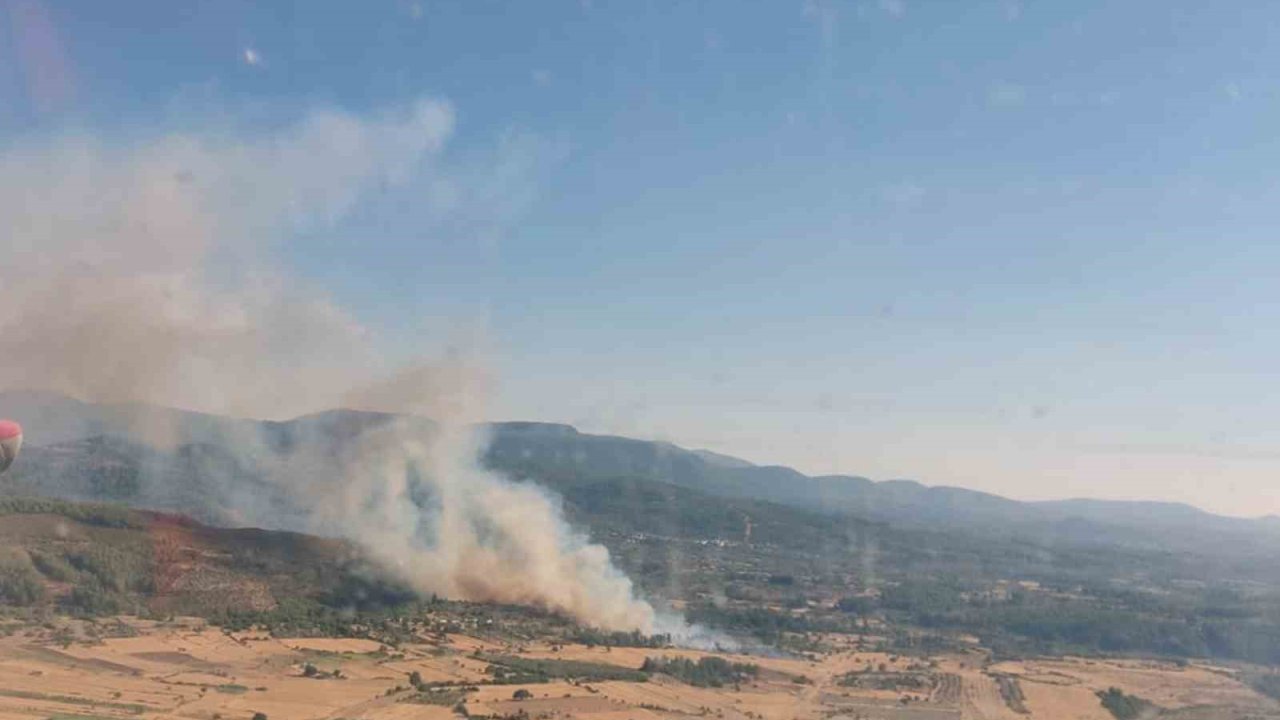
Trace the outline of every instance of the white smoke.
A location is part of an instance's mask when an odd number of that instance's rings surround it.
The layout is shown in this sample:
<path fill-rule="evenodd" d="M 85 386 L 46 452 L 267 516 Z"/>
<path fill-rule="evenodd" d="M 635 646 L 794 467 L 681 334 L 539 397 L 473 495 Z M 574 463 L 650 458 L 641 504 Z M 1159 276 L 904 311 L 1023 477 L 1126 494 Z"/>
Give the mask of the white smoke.
<path fill-rule="evenodd" d="M 333 224 L 378 184 L 400 182 L 436 157 L 452 129 L 452 111 L 446 103 L 424 101 L 370 120 L 334 111 L 315 112 L 272 136 L 246 139 L 212 133 L 171 133 L 150 141 L 122 146 L 83 134 L 36 140 L 0 151 L 0 285 L 0 369 L 5 385 L 55 389 L 93 401 L 151 401 L 210 412 L 261 417 L 284 417 L 337 400 L 346 386 L 381 363 L 365 327 L 323 295 L 271 270 L 263 257 L 295 231 Z"/>
<path fill-rule="evenodd" d="M 421 592 L 451 597 L 536 605 L 562 612 L 606 629 L 653 631 L 655 613 L 649 604 L 635 597 L 630 580 L 613 566 L 607 550 L 573 531 L 561 516 L 558 503 L 535 485 L 511 483 L 476 467 L 475 433 L 465 426 L 445 425 L 429 435 L 395 424 L 368 433 L 350 457 L 339 460 L 346 467 L 342 475 L 331 475 L 316 489 L 325 500 L 312 507 L 312 521 L 317 531 L 346 531 Z"/>
<path fill-rule="evenodd" d="M 448 183 L 419 181 L 435 172 L 453 127 L 453 112 L 447 103 L 424 100 L 371 117 L 321 109 L 274 133 L 249 137 L 234 131 L 185 131 L 121 145 L 83 134 L 34 139 L 0 150 L 0 387 L 49 389 L 95 402 L 143 402 L 238 416 L 276 419 L 336 406 L 418 413 L 433 419 L 432 432 L 410 423 L 381 426 L 341 453 L 301 452 L 271 461 L 272 492 L 301 514 L 281 521 L 256 494 L 227 491 L 236 515 L 266 526 L 286 524 L 354 539 L 419 590 L 457 598 L 534 604 L 607 629 L 655 629 L 655 614 L 600 547 L 567 526 L 554 499 L 533 485 L 512 483 L 479 468 L 481 441 L 470 429 L 483 417 L 483 375 L 477 362 L 458 357 L 393 375 L 375 334 L 324 294 L 271 267 L 271 251 L 298 232 L 334 226 L 379 187 L 404 183 L 438 188 Z M 181 442 L 171 428 L 160 428 L 155 442 Z"/>

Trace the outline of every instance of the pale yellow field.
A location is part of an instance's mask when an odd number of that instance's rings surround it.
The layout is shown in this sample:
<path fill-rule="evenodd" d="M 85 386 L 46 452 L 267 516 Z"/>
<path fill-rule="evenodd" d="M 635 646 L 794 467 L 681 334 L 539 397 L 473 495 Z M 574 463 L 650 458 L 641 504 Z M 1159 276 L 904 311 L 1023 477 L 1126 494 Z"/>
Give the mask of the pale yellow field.
<path fill-rule="evenodd" d="M 427 639 L 393 648 L 369 640 L 272 638 L 261 632 L 230 634 L 195 621 L 160 624 L 127 620 L 141 634 L 90 642 L 78 631 L 76 641 L 53 643 L 56 628 L 28 628 L 0 638 L 0 720 L 149 720 L 156 717 L 195 720 L 248 720 L 259 711 L 272 720 L 443 720 L 461 717 L 454 707 L 460 700 L 470 716 L 608 720 L 705 717 L 727 720 L 825 720 L 832 718 L 903 720 L 1008 720 L 1031 718 L 1110 720 L 1094 692 L 1115 686 L 1169 709 L 1195 713 L 1195 718 L 1280 717 L 1280 707 L 1231 677 L 1230 669 L 1130 660 L 1048 659 L 990 665 L 981 650 L 925 659 L 856 651 L 856 643 L 832 637 L 833 652 L 814 659 L 720 656 L 760 666 L 759 676 L 734 688 L 696 688 L 660 674 L 646 682 L 561 680 L 525 685 L 495 684 L 478 652 L 599 663 L 635 670 L 650 656 L 701 658 L 709 653 L 692 650 L 590 647 L 536 643 L 520 645 L 455 634 L 442 643 Z M 840 681 L 849 672 L 892 677 L 912 674 L 929 678 L 926 686 L 907 689 L 844 686 Z M 428 683 L 448 683 L 438 695 L 419 695 L 407 687 L 411 671 Z M 1022 708 L 1012 707 L 1001 693 L 1001 683 L 1020 692 Z M 304 677 L 303 669 L 310 663 L 323 678 Z M 531 694 L 521 701 L 512 697 L 518 689 Z M 57 622 L 75 631 L 76 622 Z"/>
<path fill-rule="evenodd" d="M 311 650 L 320 652 L 365 654 L 375 652 L 382 648 L 382 644 L 366 639 L 338 638 L 304 638 L 300 639 L 283 639 L 282 644 L 291 649 L 298 650 Z"/>
<path fill-rule="evenodd" d="M 1073 707 L 1079 706 L 1078 698 L 1093 699 L 1095 691 L 1116 687 L 1168 709 L 1207 705 L 1239 708 L 1243 711 L 1269 708 L 1272 704 L 1241 683 L 1223 673 L 1192 665 L 1180 667 L 1173 663 L 1144 660 L 1099 660 L 1075 658 L 1063 658 L 999 664 L 991 669 L 1019 677 L 1031 709 L 1044 708 L 1047 712 L 1066 705 Z M 1104 719 L 1110 716 L 1105 714 L 1096 716 Z"/>

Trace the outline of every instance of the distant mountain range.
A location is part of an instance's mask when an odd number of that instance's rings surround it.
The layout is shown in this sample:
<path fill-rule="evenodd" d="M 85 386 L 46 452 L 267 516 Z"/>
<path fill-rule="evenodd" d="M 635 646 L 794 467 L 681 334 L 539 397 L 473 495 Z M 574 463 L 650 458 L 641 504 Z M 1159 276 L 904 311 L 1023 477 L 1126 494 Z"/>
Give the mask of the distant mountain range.
<path fill-rule="evenodd" d="M 1280 549 L 1280 523 L 1273 517 L 1250 519 L 1221 516 L 1179 503 L 1079 499 L 1027 502 L 955 487 L 931 486 L 908 480 L 873 481 L 859 476 L 808 476 L 785 466 L 758 466 L 742 460 L 704 451 L 690 451 L 665 443 L 579 433 L 564 425 L 495 424 L 486 462 L 509 473 L 544 480 L 558 476 L 603 477 L 638 477 L 671 483 L 713 495 L 760 500 L 827 513 L 839 513 L 906 526 L 964 530 L 1006 537 L 1022 537 L 1044 543 L 1118 544 L 1157 549 L 1193 549 L 1200 552 L 1219 551 L 1234 555 L 1269 555 Z"/>
<path fill-rule="evenodd" d="M 650 481 L 686 488 L 702 495 L 772 503 L 824 514 L 851 516 L 900 526 L 950 530 L 1054 544 L 1131 546 L 1146 549 L 1193 550 L 1201 554 L 1264 558 L 1280 550 L 1280 522 L 1275 518 L 1246 519 L 1218 516 L 1184 504 L 1077 499 L 1043 502 L 1025 502 L 956 487 L 931 487 L 909 480 L 874 481 L 858 476 L 808 476 L 785 466 L 763 466 L 705 450 L 687 450 L 669 443 L 581 433 L 569 425 L 531 422 L 506 422 L 487 425 L 490 440 L 483 462 L 515 478 L 537 481 L 559 491 L 610 481 Z M 182 511 L 208 522 L 234 524 L 241 520 L 204 482 L 215 473 L 271 501 L 271 482 L 230 447 L 247 442 L 266 452 L 286 452 L 302 438 L 322 438 L 336 447 L 370 429 L 406 418 L 380 413 L 335 410 L 281 422 L 236 419 L 145 405 L 100 405 L 42 392 L 0 392 L 0 413 L 18 419 L 27 430 L 24 457 L 0 483 L 0 492 L 50 495 L 69 499 L 123 501 L 143 497 L 161 509 Z M 432 431 L 431 421 L 411 417 L 424 434 Z"/>

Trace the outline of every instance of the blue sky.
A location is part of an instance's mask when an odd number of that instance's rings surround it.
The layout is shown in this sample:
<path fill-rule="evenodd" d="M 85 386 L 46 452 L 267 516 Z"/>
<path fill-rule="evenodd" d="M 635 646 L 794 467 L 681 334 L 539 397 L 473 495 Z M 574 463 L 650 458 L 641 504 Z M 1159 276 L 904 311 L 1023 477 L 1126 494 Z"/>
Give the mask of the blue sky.
<path fill-rule="evenodd" d="M 496 378 L 494 416 L 572 422 L 587 430 L 656 437 L 819 473 L 838 472 L 966 486 L 1024 498 L 1087 496 L 1173 499 L 1236 515 L 1278 512 L 1280 296 L 1275 167 L 1280 167 L 1280 10 L 1265 3 L 1137 2 L 573 2 L 203 3 L 199 5 L 11 0 L 0 18 L 0 146 L 72 127 L 122 139 L 202 125 L 265 135 L 320 107 L 368 117 L 426 96 L 448 102 L 456 116 L 454 131 L 436 167 L 360 202 L 335 223 L 294 233 L 272 248 L 278 263 L 329 293 L 408 355 L 450 323 L 481 326 Z"/>

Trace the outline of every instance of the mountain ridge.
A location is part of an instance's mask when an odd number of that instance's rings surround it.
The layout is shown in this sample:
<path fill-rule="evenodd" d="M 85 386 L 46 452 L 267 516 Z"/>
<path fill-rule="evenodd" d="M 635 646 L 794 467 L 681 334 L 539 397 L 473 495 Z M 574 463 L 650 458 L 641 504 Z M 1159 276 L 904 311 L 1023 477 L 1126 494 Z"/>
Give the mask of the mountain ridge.
<path fill-rule="evenodd" d="M 1159 548 L 1169 542 L 1240 546 L 1261 551 L 1280 542 L 1280 520 L 1222 516 L 1182 503 L 1074 498 L 1043 501 L 1021 501 L 981 491 L 949 486 L 932 486 L 908 479 L 877 481 L 854 475 L 808 475 L 782 465 L 762 465 L 704 450 L 691 450 L 669 443 L 581 432 L 569 424 L 526 421 L 485 423 L 488 441 L 483 460 L 489 467 L 509 475 L 554 485 L 562 477 L 601 479 L 632 477 L 672 484 L 723 497 L 762 500 L 788 506 L 932 528 L 972 529 L 1051 542 L 1093 543 L 1099 540 Z M 242 475 L 245 483 L 253 473 L 210 449 L 252 439 L 275 451 L 287 451 L 304 438 L 318 438 L 337 446 L 367 430 L 393 422 L 406 422 L 423 433 L 435 427 L 428 418 L 337 408 L 282 421 L 247 420 L 140 404 L 91 404 L 51 393 L 0 391 L 0 410 L 22 420 L 28 431 L 28 462 L 20 464 L 16 475 L 47 474 L 25 466 L 49 461 L 39 457 L 64 441 L 117 437 L 142 448 L 185 449 L 187 463 L 213 463 L 223 472 Z M 61 467 L 84 473 L 85 465 L 63 461 Z M 74 499 L 101 499 L 73 494 Z M 264 488 L 261 477 L 252 484 Z"/>

